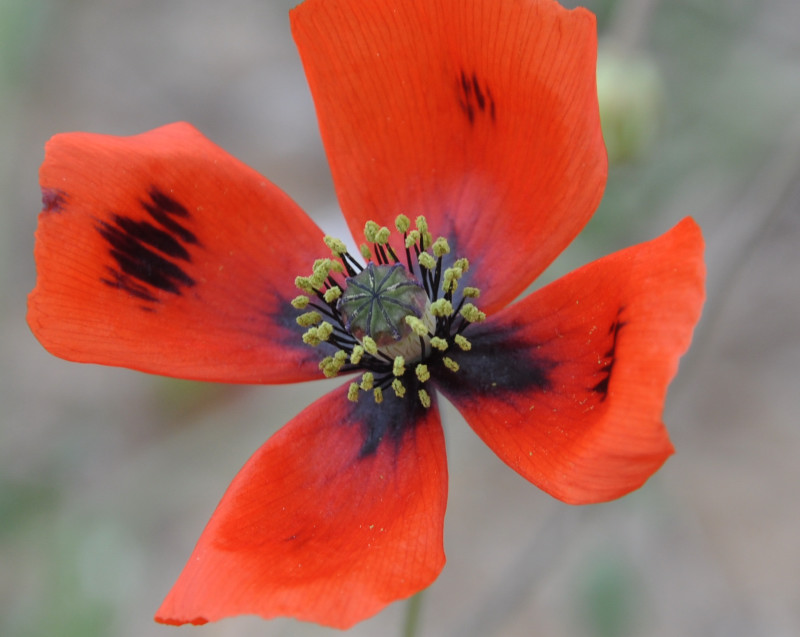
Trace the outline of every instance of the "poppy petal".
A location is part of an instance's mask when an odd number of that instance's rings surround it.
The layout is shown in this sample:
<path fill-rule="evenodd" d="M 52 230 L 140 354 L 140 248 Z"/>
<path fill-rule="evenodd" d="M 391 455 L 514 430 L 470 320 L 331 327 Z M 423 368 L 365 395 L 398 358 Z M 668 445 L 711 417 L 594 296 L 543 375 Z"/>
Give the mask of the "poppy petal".
<path fill-rule="evenodd" d="M 439 385 L 482 439 L 511 467 L 556 498 L 576 504 L 611 500 L 641 486 L 674 450 L 660 419 L 668 384 L 677 371 L 679 358 L 687 349 L 704 300 L 703 242 L 699 227 L 689 218 L 661 237 L 593 262 L 536 292 L 465 333 L 473 345 L 469 352 L 452 353 L 462 369 L 450 376 L 443 375 Z"/>
<path fill-rule="evenodd" d="M 291 12 L 293 34 L 306 70 L 341 207 L 355 236 L 359 239 L 367 219 L 392 228 L 397 214 L 426 215 L 432 234 L 448 237 L 454 256 L 466 256 L 473 265 L 465 283 L 482 288 L 482 309 L 490 313 L 512 301 L 564 249 L 590 218 L 600 200 L 606 180 L 607 162 L 600 126 L 595 83 L 597 42 L 594 16 L 582 9 L 567 11 L 551 0 L 406 0 L 402 2 L 367 0 L 308 0 Z"/>
<path fill-rule="evenodd" d="M 48 144 L 40 175 L 44 206 L 36 235 L 37 284 L 29 298 L 28 322 L 35 335 L 51 353 L 70 360 L 128 367 L 143 371 L 186 378 L 230 382 L 288 382 L 320 377 L 317 352 L 304 345 L 290 300 L 295 296 L 294 277 L 307 271 L 324 246 L 321 231 L 281 190 L 202 136 L 188 124 L 176 123 L 131 138 L 77 133 L 57 135 Z"/>
<path fill-rule="evenodd" d="M 443 434 L 437 408 L 423 409 L 418 402 L 387 395 L 380 406 L 363 393 L 358 403 L 348 402 L 346 385 L 319 399 L 278 432 L 248 462 L 233 481 L 201 537 L 185 569 L 155 617 L 167 624 L 199 624 L 238 614 L 258 614 L 265 618 L 285 615 L 343 629 L 378 612 L 390 602 L 410 596 L 430 584 L 444 566 L 443 525 L 447 493 L 447 477 Z"/>

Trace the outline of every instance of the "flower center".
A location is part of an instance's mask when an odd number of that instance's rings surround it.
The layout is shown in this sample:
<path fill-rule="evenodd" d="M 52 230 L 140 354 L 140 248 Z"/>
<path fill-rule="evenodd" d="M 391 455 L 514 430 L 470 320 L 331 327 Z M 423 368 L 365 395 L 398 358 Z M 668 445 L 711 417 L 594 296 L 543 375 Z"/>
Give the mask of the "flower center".
<path fill-rule="evenodd" d="M 402 264 L 389 243 L 390 231 L 370 221 L 366 224 L 364 234 L 369 244 L 361 245 L 360 252 L 367 263 L 364 267 L 348 252 L 342 241 L 326 235 L 325 242 L 334 257 L 315 261 L 311 276 L 296 278 L 295 283 L 304 294 L 292 300 L 293 307 L 304 312 L 297 317 L 298 324 L 307 328 L 302 341 L 314 347 L 326 342 L 336 350 L 320 362 L 320 368 L 328 378 L 343 372 L 362 371 L 361 381 L 350 384 L 348 399 L 357 401 L 361 392 L 372 392 L 376 403 L 382 402 L 384 390 L 391 388 L 399 399 L 411 390 L 424 407 L 430 407 L 431 400 L 425 386 L 432 373 L 456 373 L 460 366 L 446 354 L 450 346 L 469 351 L 471 344 L 461 333 L 472 323 L 484 320 L 486 316 L 467 300 L 479 296 L 477 288 L 467 287 L 459 290 L 459 282 L 469 267 L 467 260 L 461 257 L 445 268 L 443 262 L 450 249 L 443 236 L 433 241 L 424 217 L 418 217 L 414 231 L 407 216 L 399 215 L 395 225 L 403 233 L 406 263 Z"/>

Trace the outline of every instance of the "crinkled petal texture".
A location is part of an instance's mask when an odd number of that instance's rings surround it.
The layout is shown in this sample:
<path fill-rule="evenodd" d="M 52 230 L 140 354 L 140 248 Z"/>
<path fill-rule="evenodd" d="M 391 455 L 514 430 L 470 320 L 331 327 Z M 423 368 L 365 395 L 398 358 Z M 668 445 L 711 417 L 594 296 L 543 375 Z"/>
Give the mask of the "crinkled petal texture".
<path fill-rule="evenodd" d="M 387 395 L 379 409 L 369 397 L 356 403 L 348 402 L 344 386 L 311 405 L 275 435 L 247 462 L 224 496 L 181 575 L 155 617 L 159 621 L 172 624 L 203 623 L 238 614 L 257 614 L 263 617 L 290 616 L 343 629 L 378 612 L 390 602 L 410 596 L 430 584 L 444 566 L 443 531 L 447 486 L 444 440 L 437 408 L 425 410 L 415 401 L 403 400 Z"/>
<path fill-rule="evenodd" d="M 473 266 L 464 282 L 482 288 L 482 309 L 490 313 L 509 303 L 565 248 L 593 214 L 605 186 L 607 163 L 600 127 L 595 83 L 596 35 L 594 16 L 582 9 L 567 11 L 551 0 L 308 0 L 291 12 L 292 27 L 311 89 L 340 204 L 354 234 L 358 238 L 369 218 L 391 228 L 397 214 L 426 215 L 433 233 L 449 238 L 454 255 L 467 257 Z"/>
<path fill-rule="evenodd" d="M 294 295 L 294 277 L 309 269 L 322 244 L 322 232 L 280 189 L 209 141 L 189 125 L 178 122 L 131 138 L 81 133 L 61 134 L 49 141 L 40 174 L 44 205 L 36 235 L 37 284 L 29 298 L 28 322 L 36 336 L 51 353 L 70 360 L 121 366 L 178 377 L 229 382 L 288 382 L 320 377 L 317 352 L 303 345 L 295 311 L 288 303 Z"/>
<path fill-rule="evenodd" d="M 704 300 L 703 240 L 698 226 L 688 218 L 660 238 L 614 254 L 590 264 L 541 289 L 467 332 L 473 346 L 469 352 L 452 353 L 462 368 L 457 374 L 442 376 L 438 384 L 478 434 L 507 464 L 552 496 L 571 503 L 589 503 L 613 499 L 639 487 L 674 452 L 661 418 L 668 383 L 677 371 L 679 358 L 687 349 Z"/>

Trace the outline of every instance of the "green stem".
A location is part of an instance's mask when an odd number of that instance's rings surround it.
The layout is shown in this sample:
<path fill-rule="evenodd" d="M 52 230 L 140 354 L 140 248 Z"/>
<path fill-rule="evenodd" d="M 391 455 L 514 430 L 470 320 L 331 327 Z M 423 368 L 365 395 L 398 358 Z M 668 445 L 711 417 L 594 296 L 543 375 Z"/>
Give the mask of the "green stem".
<path fill-rule="evenodd" d="M 421 608 L 424 594 L 424 590 L 416 594 L 407 601 L 406 608 L 406 615 L 403 633 L 403 637 L 415 637 L 417 633 Z"/>

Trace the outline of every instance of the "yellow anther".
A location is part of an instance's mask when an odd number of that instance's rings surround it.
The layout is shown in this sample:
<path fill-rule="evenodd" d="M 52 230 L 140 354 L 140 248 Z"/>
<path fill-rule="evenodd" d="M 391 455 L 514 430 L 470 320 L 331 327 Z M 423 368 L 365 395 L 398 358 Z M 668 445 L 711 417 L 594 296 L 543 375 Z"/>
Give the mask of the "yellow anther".
<path fill-rule="evenodd" d="M 410 249 L 416 244 L 417 244 L 420 239 L 420 235 L 419 231 L 415 230 L 411 230 L 406 238 L 405 247 Z"/>
<path fill-rule="evenodd" d="M 333 286 L 324 293 L 323 299 L 328 303 L 332 303 L 338 299 L 342 294 L 342 290 L 337 286 Z"/>
<path fill-rule="evenodd" d="M 443 283 L 443 287 L 446 292 L 454 292 L 457 287 L 457 281 L 463 276 L 463 269 L 454 266 L 450 268 L 445 269 Z"/>
<path fill-rule="evenodd" d="M 436 264 L 436 260 L 427 252 L 424 252 L 419 255 L 418 261 L 421 266 L 429 270 L 434 268 Z"/>
<path fill-rule="evenodd" d="M 416 227 L 419 232 L 422 233 L 426 232 L 428 230 L 428 226 L 427 221 L 424 215 L 420 215 L 416 218 L 415 223 Z"/>
<path fill-rule="evenodd" d="M 364 372 L 360 386 L 361 389 L 365 391 L 369 391 L 373 388 L 374 382 L 374 376 L 372 372 Z"/>
<path fill-rule="evenodd" d="M 448 347 L 448 343 L 445 339 L 438 337 L 433 337 L 430 341 L 431 346 L 441 351 L 445 351 Z"/>
<path fill-rule="evenodd" d="M 468 351 L 472 348 L 471 342 L 462 335 L 458 333 L 454 338 L 456 345 L 463 351 Z"/>
<path fill-rule="evenodd" d="M 469 298 L 478 298 L 480 294 L 480 290 L 475 287 L 465 287 L 462 292 L 463 296 Z"/>
<path fill-rule="evenodd" d="M 433 254 L 438 258 L 442 257 L 450 252 L 450 248 L 447 241 L 444 237 L 440 237 L 433 243 L 432 248 Z"/>
<path fill-rule="evenodd" d="M 348 400 L 352 402 L 357 402 L 359 394 L 359 386 L 357 382 L 352 382 L 349 386 L 347 396 Z"/>
<path fill-rule="evenodd" d="M 371 355 L 376 355 L 378 351 L 377 343 L 372 338 L 368 336 L 364 336 L 362 343 L 365 351 Z"/>
<path fill-rule="evenodd" d="M 329 248 L 335 257 L 340 257 L 346 253 L 347 253 L 347 249 L 343 241 L 337 238 L 326 235 L 323 239 L 325 243 Z"/>
<path fill-rule="evenodd" d="M 364 230 L 364 236 L 367 241 L 371 243 L 375 243 L 377 234 L 381 227 L 375 222 L 370 220 L 366 222 Z"/>
<path fill-rule="evenodd" d="M 409 230 L 410 226 L 410 220 L 405 214 L 401 214 L 396 217 L 395 222 L 395 226 L 400 233 L 405 233 Z"/>
<path fill-rule="evenodd" d="M 457 372 L 459 370 L 459 366 L 457 362 L 452 359 L 448 357 L 443 357 L 442 361 L 446 368 L 447 368 L 453 372 Z"/>
<path fill-rule="evenodd" d="M 296 309 L 300 310 L 305 308 L 308 304 L 310 300 L 307 296 L 303 295 L 299 295 L 291 301 L 291 305 Z"/>
<path fill-rule="evenodd" d="M 333 327 L 328 321 L 323 321 L 317 328 L 317 334 L 321 341 L 327 341 L 333 332 Z"/>
<path fill-rule="evenodd" d="M 295 284 L 297 288 L 304 292 L 309 293 L 313 293 L 314 289 L 312 285 L 309 277 L 299 276 L 295 278 Z"/>
<path fill-rule="evenodd" d="M 364 348 L 360 345 L 355 345 L 352 350 L 350 357 L 351 364 L 357 365 L 360 361 L 364 353 Z"/>
<path fill-rule="evenodd" d="M 469 267 L 469 263 L 467 258 L 462 257 L 462 258 L 457 259 L 454 263 L 453 267 L 460 269 L 464 273 L 468 272 Z"/>
<path fill-rule="evenodd" d="M 450 317 L 454 312 L 451 302 L 443 297 L 431 303 L 431 313 L 436 317 Z"/>
<path fill-rule="evenodd" d="M 392 382 L 391 386 L 395 394 L 399 398 L 403 398 L 406 392 L 406 390 L 404 386 L 400 380 L 396 378 Z"/>
<path fill-rule="evenodd" d="M 311 327 L 303 334 L 302 339 L 305 344 L 313 346 L 318 346 L 322 341 L 318 335 L 318 329 L 314 327 Z"/>
<path fill-rule="evenodd" d="M 377 232 L 375 236 L 375 242 L 379 244 L 384 245 L 388 243 L 390 236 L 390 230 L 386 227 L 381 227 Z"/>
<path fill-rule="evenodd" d="M 311 311 L 299 315 L 296 319 L 297 324 L 302 327 L 308 327 L 314 325 L 318 323 L 323 319 L 320 313 L 315 311 Z"/>
<path fill-rule="evenodd" d="M 395 356 L 393 367 L 393 375 L 397 377 L 401 377 L 405 372 L 405 361 L 403 356 Z"/>
<path fill-rule="evenodd" d="M 486 314 L 476 308 L 472 303 L 465 303 L 460 312 L 460 313 L 465 319 L 471 323 L 480 322 L 486 319 Z"/>
<path fill-rule="evenodd" d="M 406 316 L 405 321 L 418 336 L 424 337 L 428 335 L 428 328 L 424 322 L 420 319 L 412 315 L 413 316 Z"/>
<path fill-rule="evenodd" d="M 430 379 L 430 373 L 427 365 L 423 364 L 418 364 L 415 369 L 416 375 L 420 382 L 425 382 Z"/>
<path fill-rule="evenodd" d="M 329 378 L 335 377 L 341 369 L 343 365 L 343 361 L 337 356 L 326 356 L 319 364 L 319 368 L 323 371 L 324 375 Z"/>
<path fill-rule="evenodd" d="M 377 387 L 373 389 L 373 394 L 376 405 L 382 403 L 383 399 L 383 395 L 381 387 Z"/>
<path fill-rule="evenodd" d="M 429 408 L 431 404 L 431 399 L 429 393 L 425 389 L 421 389 L 418 391 L 418 395 L 420 402 L 424 408 Z"/>
<path fill-rule="evenodd" d="M 359 247 L 360 252 L 362 256 L 365 260 L 369 260 L 373 257 L 372 256 L 370 249 L 366 244 L 361 244 Z"/>

